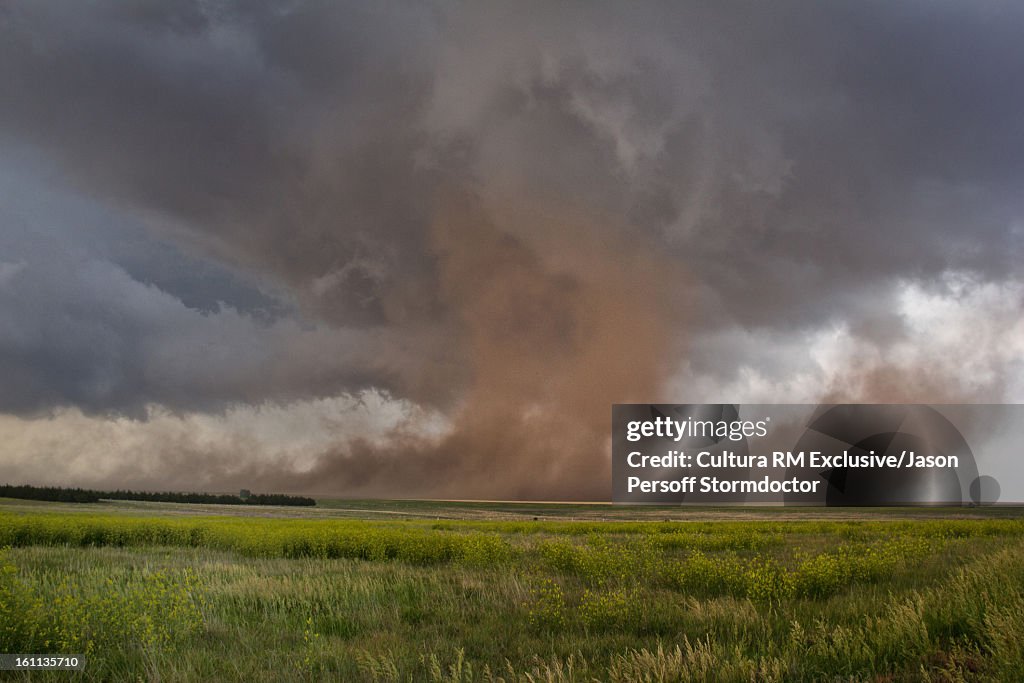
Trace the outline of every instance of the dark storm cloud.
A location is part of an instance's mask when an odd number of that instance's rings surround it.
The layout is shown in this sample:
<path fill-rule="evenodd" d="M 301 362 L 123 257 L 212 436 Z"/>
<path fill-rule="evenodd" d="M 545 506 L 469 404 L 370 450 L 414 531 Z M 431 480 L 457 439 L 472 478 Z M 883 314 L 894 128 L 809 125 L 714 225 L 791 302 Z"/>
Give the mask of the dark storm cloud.
<path fill-rule="evenodd" d="M 125 248 L 106 230 L 84 226 L 86 260 L 0 254 L 0 368 L 11 381 L 0 388 L 0 410 L 22 414 L 67 405 L 139 415 L 148 402 L 201 411 L 234 402 L 284 401 L 377 387 L 448 412 L 455 430 L 440 448 L 419 446 L 419 463 L 449 463 L 415 472 L 400 487 L 439 490 L 425 472 L 461 471 L 492 494 L 494 468 L 479 453 L 520 462 L 506 489 L 524 495 L 596 495 L 606 468 L 592 463 L 602 441 L 608 402 L 657 399 L 661 379 L 684 360 L 694 373 L 730 380 L 743 363 L 783 369 L 799 367 L 789 335 L 837 324 L 883 352 L 912 334 L 895 311 L 899 283 L 931 284 L 959 271 L 982 283 L 1015 277 L 1021 255 L 1019 186 L 1024 179 L 1024 91 L 1013 85 L 1024 69 L 1024 9 L 1013 3 L 846 2 L 842 3 L 349 3 L 113 2 L 5 3 L 0 11 L 0 140 L 44 157 L 61 172 L 33 181 L 55 192 L 79 192 L 118 217 L 145 247 Z M 392 455 L 370 453 L 358 463 L 327 453 L 315 473 L 351 489 L 344 472 L 362 471 L 361 482 L 387 479 Z M 586 404 L 582 430 L 554 449 L 555 423 L 531 424 L 523 416 L 566 413 Z M 560 475 L 595 471 L 575 492 L 559 490 Z M 27 225 L 55 218 L 39 207 L 21 212 Z M 594 362 L 614 381 L 591 386 Z M 472 422 L 473 401 L 485 417 Z"/>
<path fill-rule="evenodd" d="M 283 14 L 257 8 L 238 10 L 197 3 L 190 9 L 132 11 L 122 3 L 9 6 L 4 28 L 0 87 L 19 96 L 7 98 L 0 114 L 8 132 L 44 147 L 68 163 L 71 182 L 101 197 L 182 223 L 201 247 L 242 265 L 273 270 L 296 286 L 347 268 L 323 299 L 320 312 L 350 322 L 377 322 L 382 318 L 379 278 L 414 245 L 424 220 L 411 150 L 416 134 L 410 118 L 425 81 L 413 82 L 417 60 L 401 46 L 415 42 L 416 17 L 388 16 L 369 9 L 296 9 Z"/>
<path fill-rule="evenodd" d="M 397 277 L 431 277 L 420 257 L 435 177 L 419 162 L 438 149 L 425 133 L 448 133 L 480 161 L 491 153 L 527 178 L 626 214 L 635 222 L 682 234 L 689 268 L 714 261 L 706 276 L 740 305 L 737 281 L 757 281 L 782 302 L 797 301 L 807 272 L 790 277 L 786 267 L 814 264 L 821 268 L 816 284 L 837 291 L 864 279 L 865 271 L 880 275 L 961 265 L 1006 270 L 1012 263 L 1004 248 L 963 255 L 964 234 L 1005 242 L 1024 142 L 1020 88 L 1007 87 L 1024 64 L 1017 32 L 1021 11 L 994 3 L 973 7 L 887 3 L 807 7 L 804 3 L 725 7 L 648 5 L 627 10 L 610 5 L 439 9 L 395 5 L 386 10 L 329 3 L 241 6 L 201 3 L 176 7 L 39 3 L 8 8 L 2 65 L 6 97 L 2 113 L 9 129 L 47 146 L 75 166 L 75 180 L 105 194 L 182 220 L 222 256 L 284 273 L 297 285 L 325 277 L 322 313 L 350 323 L 387 320 L 387 291 Z M 735 311 L 753 322 L 770 323 L 774 308 L 759 300 Z M 450 97 L 426 132 L 420 123 L 437 86 Z M 819 296 L 799 317 L 814 320 L 831 301 Z M 454 49 L 457 74 L 446 73 L 445 51 Z M 482 111 L 468 121 L 459 94 Z M 476 165 L 486 184 L 499 171 Z"/>
<path fill-rule="evenodd" d="M 63 406 L 75 406 L 88 413 L 122 413 L 142 418 L 150 402 L 178 410 L 217 410 L 232 402 L 297 399 L 332 393 L 340 383 L 358 387 L 372 379 L 379 386 L 383 368 L 357 350 L 381 345 L 373 331 L 316 329 L 294 313 L 294 305 L 266 283 L 140 234 L 138 224 L 92 201 L 47 188 L 41 181 L 52 176 L 32 156 L 19 153 L 17 170 L 0 163 L 0 363 L 3 369 L 0 411 L 26 415 L 41 415 Z M 344 352 L 344 342 L 355 342 Z"/>
<path fill-rule="evenodd" d="M 0 261 L 0 374 L 4 379 L 0 412 L 41 415 L 61 406 L 76 406 L 86 412 L 117 413 L 144 418 L 148 404 L 161 404 L 173 410 L 218 410 L 228 403 L 296 399 L 329 394 L 340 384 L 355 388 L 379 381 L 388 372 L 359 350 L 382 344 L 373 334 L 356 331 L 344 333 L 305 329 L 287 318 L 269 319 L 243 313 L 220 302 L 215 310 L 199 311 L 155 286 L 133 279 L 124 269 L 81 253 L 20 248 L 18 261 Z"/>
<path fill-rule="evenodd" d="M 1015 7 L 848 3 L 823 6 L 772 3 L 749 6 L 697 5 L 616 13 L 608 5 L 565 14 L 541 25 L 526 11 L 517 22 L 482 9 L 456 65 L 474 92 L 468 97 L 484 112 L 469 125 L 484 151 L 511 137 L 496 153 L 493 174 L 538 179 L 536 184 L 602 206 L 612 201 L 640 229 L 662 229 L 679 259 L 726 314 L 744 325 L 785 326 L 813 324 L 830 315 L 843 316 L 853 301 L 850 291 L 871 290 L 892 276 L 931 277 L 947 268 L 967 268 L 998 279 L 1014 272 L 1020 244 L 1011 240 L 1010 225 L 1020 212 L 1021 148 L 1020 89 L 1008 87 L 1024 65 L 1024 51 L 1014 36 L 1024 20 Z M 512 87 L 525 81 L 526 103 L 493 110 Z"/>

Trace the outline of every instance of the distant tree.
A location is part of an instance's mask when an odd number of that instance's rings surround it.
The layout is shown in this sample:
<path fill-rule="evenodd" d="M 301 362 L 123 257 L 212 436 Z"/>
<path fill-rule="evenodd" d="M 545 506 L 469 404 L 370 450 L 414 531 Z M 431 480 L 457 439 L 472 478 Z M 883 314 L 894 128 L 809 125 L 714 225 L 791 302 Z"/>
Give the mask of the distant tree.
<path fill-rule="evenodd" d="M 0 497 L 60 502 L 95 503 L 102 499 L 111 500 L 133 500 L 137 501 L 235 505 L 241 504 L 291 506 L 315 506 L 315 500 L 307 497 L 278 494 L 253 494 L 244 488 L 238 496 L 225 494 L 168 492 L 138 492 L 125 490 L 107 491 L 97 491 L 78 488 L 40 487 L 25 485 L 12 485 L 2 484 L 0 488 Z"/>

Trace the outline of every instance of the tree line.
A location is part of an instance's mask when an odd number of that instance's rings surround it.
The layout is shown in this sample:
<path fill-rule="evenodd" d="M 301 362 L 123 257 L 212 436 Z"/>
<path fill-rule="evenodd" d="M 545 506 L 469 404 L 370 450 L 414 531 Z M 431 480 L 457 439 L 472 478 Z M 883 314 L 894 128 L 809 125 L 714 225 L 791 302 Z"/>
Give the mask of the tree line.
<path fill-rule="evenodd" d="M 126 490 L 102 491 L 78 488 L 52 487 L 40 487 L 25 485 L 13 485 L 1 484 L 0 489 L 0 497 L 60 502 L 93 503 L 102 499 L 186 503 L 240 505 L 238 504 L 257 505 L 305 506 L 315 506 L 315 500 L 307 497 L 282 494 L 249 494 L 245 498 L 235 495 L 225 494 L 169 492 L 142 492 Z"/>

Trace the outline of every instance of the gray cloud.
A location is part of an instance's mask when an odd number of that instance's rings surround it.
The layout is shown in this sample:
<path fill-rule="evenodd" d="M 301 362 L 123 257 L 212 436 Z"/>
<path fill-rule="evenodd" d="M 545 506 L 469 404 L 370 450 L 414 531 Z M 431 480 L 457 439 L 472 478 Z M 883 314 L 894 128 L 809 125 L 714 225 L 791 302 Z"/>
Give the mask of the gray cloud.
<path fill-rule="evenodd" d="M 899 296 L 965 276 L 982 292 L 1015 280 L 1022 254 L 1020 186 L 1024 169 L 1022 93 L 1011 85 L 1024 68 L 1024 10 L 1012 3 L 905 3 L 539 3 L 423 4 L 182 2 L 9 3 L 0 7 L 0 92 L 0 141 L 19 152 L 0 167 L 0 187 L 19 188 L 3 215 L 0 262 L 0 410 L 28 416 L 67 406 L 142 417 L 151 403 L 182 411 L 216 411 L 237 403 L 289 402 L 376 388 L 449 413 L 454 430 L 447 441 L 413 447 L 426 467 L 395 484 L 397 493 L 443 491 L 424 471 L 463 472 L 466 485 L 492 494 L 602 496 L 604 405 L 631 398 L 676 400 L 679 385 L 732 387 L 737 402 L 775 388 L 808 399 L 800 354 L 838 328 L 877 363 L 855 353 L 828 357 L 884 375 L 886 362 L 914 364 L 904 350 L 919 332 Z M 355 487 L 344 472 L 362 471 L 360 482 L 389 479 L 393 454 L 325 449 L 316 475 L 345 491 Z M 909 397 L 1001 401 L 1015 384 L 996 380 L 968 388 L 946 367 Z M 881 384 L 846 367 L 814 372 L 822 396 L 881 397 Z M 553 424 L 529 427 L 521 419 L 540 410 L 567 416 L 582 402 L 586 428 L 555 448 Z M 992 377 L 1010 361 L 986 345 Z M 637 312 L 620 330 L 607 327 L 623 307 Z M 587 472 L 579 489 L 564 490 L 565 472 Z M 595 361 L 616 381 L 590 385 Z M 962 339 L 943 353 L 979 352 Z M 492 489 L 494 471 L 519 472 Z M 472 423 L 473 405 L 488 417 Z M 502 453 L 489 463 L 477 451 Z"/>
<path fill-rule="evenodd" d="M 3 263 L 0 287 L 0 362 L 5 388 L 0 394 L 0 410 L 20 414 L 44 414 L 57 406 L 77 406 L 86 411 L 143 416 L 149 404 L 160 404 L 176 410 L 219 410 L 230 403 L 291 400 L 330 393 L 339 385 L 359 387 L 386 377 L 387 369 L 375 365 L 367 350 L 383 345 L 373 332 L 303 328 L 290 318 L 268 322 L 223 305 L 212 311 L 197 311 L 159 288 L 138 281 L 113 264 L 83 256 L 48 253 L 44 257 Z"/>

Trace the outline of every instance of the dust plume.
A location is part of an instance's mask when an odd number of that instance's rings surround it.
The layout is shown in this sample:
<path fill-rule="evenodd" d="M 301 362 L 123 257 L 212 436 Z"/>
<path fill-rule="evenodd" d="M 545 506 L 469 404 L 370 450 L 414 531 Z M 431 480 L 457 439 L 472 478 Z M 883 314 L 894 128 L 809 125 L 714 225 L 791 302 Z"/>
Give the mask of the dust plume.
<path fill-rule="evenodd" d="M 470 379 L 447 433 L 439 439 L 404 438 L 383 447 L 357 442 L 344 452 L 325 453 L 315 467 L 292 484 L 297 487 L 380 495 L 400 490 L 410 495 L 459 498 L 602 499 L 609 495 L 610 467 L 609 432 L 611 403 L 661 400 L 665 375 L 675 366 L 683 340 L 679 327 L 686 305 L 683 276 L 650 250 L 579 211 L 551 209 L 507 209 L 493 220 L 476 199 L 464 193 L 449 193 L 440 202 L 429 240 L 437 258 L 440 298 L 453 313 L 454 337 L 460 341 Z"/>

